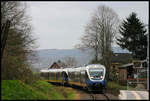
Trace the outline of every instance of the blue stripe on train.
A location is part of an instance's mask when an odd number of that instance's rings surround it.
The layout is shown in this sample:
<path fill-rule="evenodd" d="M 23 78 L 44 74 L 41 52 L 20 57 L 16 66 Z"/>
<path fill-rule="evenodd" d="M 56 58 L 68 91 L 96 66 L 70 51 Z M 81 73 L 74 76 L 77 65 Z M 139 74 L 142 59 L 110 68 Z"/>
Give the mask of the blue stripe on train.
<path fill-rule="evenodd" d="M 88 86 L 91 86 L 95 83 L 99 83 L 103 85 L 101 86 L 105 86 L 106 82 L 106 80 L 105 79 L 101 81 L 91 81 L 89 78 L 88 80 L 87 78 L 86 83 Z"/>

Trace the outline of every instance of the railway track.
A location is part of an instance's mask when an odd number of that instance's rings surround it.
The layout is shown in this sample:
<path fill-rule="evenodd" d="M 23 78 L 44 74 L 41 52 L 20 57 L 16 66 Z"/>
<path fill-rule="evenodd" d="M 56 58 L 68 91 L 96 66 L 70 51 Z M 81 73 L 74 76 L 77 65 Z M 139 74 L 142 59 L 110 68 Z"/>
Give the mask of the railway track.
<path fill-rule="evenodd" d="M 100 92 L 92 92 L 85 90 L 87 89 L 82 89 L 81 87 L 75 86 L 71 85 L 73 86 L 68 85 L 65 87 L 70 87 L 74 89 L 78 92 L 81 97 L 81 100 L 113 100 L 114 98 L 113 99 L 111 95 L 110 97 L 110 94 L 108 94 Z M 57 86 L 61 86 L 59 85 L 64 86 L 61 84 L 55 83 L 51 83 Z M 117 100 L 116 98 L 115 100 Z"/>
<path fill-rule="evenodd" d="M 101 94 L 97 94 L 91 93 L 90 96 L 92 99 L 93 100 L 100 100 L 98 99 L 102 96 L 104 96 L 106 99 L 103 100 L 110 100 L 110 99 L 107 95 L 103 93 Z"/>

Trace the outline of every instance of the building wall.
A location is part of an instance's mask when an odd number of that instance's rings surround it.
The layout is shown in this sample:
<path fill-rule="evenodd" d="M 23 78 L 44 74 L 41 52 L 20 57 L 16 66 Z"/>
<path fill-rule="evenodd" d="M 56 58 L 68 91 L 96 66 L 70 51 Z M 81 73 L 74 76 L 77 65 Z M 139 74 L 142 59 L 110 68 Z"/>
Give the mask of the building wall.
<path fill-rule="evenodd" d="M 122 84 L 127 84 L 127 70 L 125 69 L 119 69 L 119 83 Z"/>
<path fill-rule="evenodd" d="M 120 63 L 112 63 L 110 67 L 110 72 L 112 73 L 114 71 L 116 76 L 117 76 L 118 79 L 119 77 L 118 78 L 119 74 L 119 70 L 118 65 L 119 67 Z"/>

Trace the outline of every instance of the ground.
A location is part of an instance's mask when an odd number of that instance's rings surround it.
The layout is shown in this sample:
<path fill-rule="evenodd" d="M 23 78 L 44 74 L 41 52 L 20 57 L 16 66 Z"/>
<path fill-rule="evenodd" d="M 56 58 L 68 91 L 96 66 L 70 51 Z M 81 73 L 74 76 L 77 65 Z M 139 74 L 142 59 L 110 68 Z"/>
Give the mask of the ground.
<path fill-rule="evenodd" d="M 130 90 L 120 90 L 120 92 L 119 99 L 124 100 L 148 100 L 149 98 L 149 92 L 145 90 L 144 91 Z"/>
<path fill-rule="evenodd" d="M 108 96 L 109 100 L 120 100 L 119 99 L 117 95 L 114 95 L 110 93 L 104 93 L 107 95 L 105 96 L 101 93 L 94 93 L 94 94 L 90 92 L 88 92 L 88 91 L 83 89 L 83 88 L 76 86 L 66 86 L 64 87 L 69 88 L 73 90 L 74 92 L 75 90 L 75 96 L 74 100 L 93 100 L 93 97 L 90 95 L 94 95 L 96 100 L 108 100 L 107 98 Z M 60 86 L 61 85 L 55 84 L 56 86 Z"/>
<path fill-rule="evenodd" d="M 93 100 L 92 96 L 88 93 L 84 92 L 85 91 L 75 89 L 76 94 L 75 95 L 75 100 Z M 103 94 L 95 93 L 97 94 L 93 94 L 96 96 L 96 100 L 108 100 Z M 113 95 L 109 93 L 106 93 L 106 96 L 108 96 L 109 100 L 118 100 L 118 97 Z"/>

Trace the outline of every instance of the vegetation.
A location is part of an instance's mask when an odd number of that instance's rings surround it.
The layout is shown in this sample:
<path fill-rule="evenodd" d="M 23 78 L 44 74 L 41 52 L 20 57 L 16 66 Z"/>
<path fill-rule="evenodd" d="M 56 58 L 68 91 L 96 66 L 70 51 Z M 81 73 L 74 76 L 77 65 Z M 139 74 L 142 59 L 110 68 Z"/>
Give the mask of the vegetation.
<path fill-rule="evenodd" d="M 117 32 L 117 30 L 119 23 L 118 15 L 110 8 L 106 6 L 102 5 L 103 6 L 98 6 L 98 7 L 92 16 L 91 20 L 90 21 L 85 28 L 85 32 L 83 36 L 81 38 L 81 43 L 75 46 L 80 49 L 88 48 L 93 50 L 93 54 L 95 54 L 94 58 L 91 62 L 97 63 L 101 57 L 100 63 L 104 65 L 107 69 L 107 78 L 109 75 L 110 59 L 112 58 L 110 58 L 112 55 L 112 46 L 111 46 L 113 42 L 115 36 Z"/>
<path fill-rule="evenodd" d="M 30 86 L 25 84 L 18 80 L 2 80 L 2 91 L 1 89 L 2 94 L 1 97 L 2 95 L 2 100 L 19 100 L 23 99 L 21 100 L 25 99 L 23 100 L 28 99 L 47 99 L 49 98 L 42 93 L 37 92 L 37 90 L 36 90 Z"/>
<path fill-rule="evenodd" d="M 107 84 L 107 92 L 118 95 L 120 92 L 120 90 L 127 90 L 127 86 L 123 86 L 116 82 L 112 81 L 108 81 Z"/>
<path fill-rule="evenodd" d="M 137 14 L 133 12 L 132 12 L 126 20 L 123 20 L 121 27 L 120 25 L 120 29 L 119 31 L 121 36 L 117 39 L 118 41 L 118 43 L 117 44 L 121 46 L 124 49 L 125 48 L 132 52 L 132 55 L 134 59 L 137 59 L 142 60 L 146 59 L 147 53 L 147 36 L 145 35 L 146 33 L 145 25 L 141 22 L 139 18 L 137 18 Z"/>
<path fill-rule="evenodd" d="M 33 51 L 35 48 L 35 43 L 34 45 L 35 39 L 32 35 L 32 28 L 29 22 L 30 21 L 28 16 L 26 16 L 26 4 L 21 2 L 13 1 L 2 1 L 1 4 L 1 14 L 2 12 L 1 21 L 2 19 L 1 25 L 2 23 L 1 30 L 2 33 L 2 30 L 6 30 L 5 26 L 8 20 L 10 21 L 10 25 L 9 30 L 8 28 L 6 29 L 10 32 L 4 32 L 3 35 L 4 37 L 7 33 L 7 37 L 5 37 L 5 44 L 2 44 L 6 46 L 4 48 L 3 55 L 1 51 L 1 53 L 3 56 L 1 60 L 2 61 L 1 68 L 1 78 L 4 80 L 22 80 L 27 83 L 32 83 L 32 82 L 34 78 L 33 74 L 30 68 L 31 68 L 30 64 L 26 61 L 28 61 L 28 57 L 29 55 L 34 57 Z"/>
<path fill-rule="evenodd" d="M 66 56 L 64 59 L 65 65 L 68 67 L 77 66 L 77 61 L 75 57 L 71 56 Z"/>
<path fill-rule="evenodd" d="M 63 87 L 58 87 L 50 84 L 50 83 L 43 81 L 39 81 L 35 82 L 32 86 L 30 85 L 28 85 L 18 80 L 2 80 L 2 85 L 1 89 L 2 88 L 1 92 L 2 94 L 1 93 L 2 100 L 61 100 L 59 99 L 66 100 L 70 100 L 74 99 L 75 95 L 74 97 L 74 91 L 72 89 Z"/>

